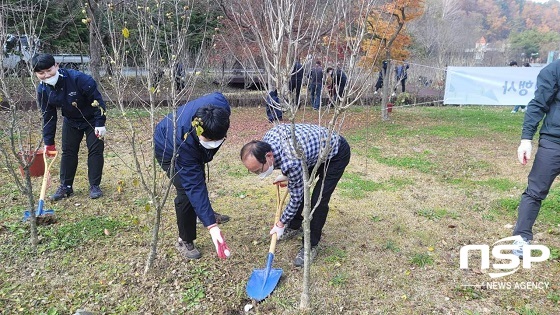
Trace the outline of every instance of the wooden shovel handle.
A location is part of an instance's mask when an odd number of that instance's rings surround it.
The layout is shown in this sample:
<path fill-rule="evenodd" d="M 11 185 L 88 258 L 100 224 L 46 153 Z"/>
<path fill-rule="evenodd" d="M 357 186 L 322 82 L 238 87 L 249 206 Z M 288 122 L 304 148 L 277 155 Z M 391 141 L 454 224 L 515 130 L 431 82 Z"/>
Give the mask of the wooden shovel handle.
<path fill-rule="evenodd" d="M 48 177 L 49 172 L 58 154 L 58 151 L 49 151 L 48 155 L 49 154 L 54 155 L 50 163 L 48 162 L 47 161 L 47 154 L 46 150 L 44 151 L 43 152 L 43 159 L 45 167 L 40 194 L 40 200 L 45 200 L 46 190 L 47 189 Z"/>
<path fill-rule="evenodd" d="M 277 205 L 277 209 L 276 211 L 274 220 L 274 224 L 279 221 L 283 206 L 284 203 L 288 194 L 288 190 L 287 189 L 282 199 L 281 201 L 280 198 L 280 185 L 277 184 L 276 187 Z M 276 233 L 271 236 L 271 243 L 269 249 L 269 253 L 270 253 L 274 254 L 277 241 L 277 237 Z"/>

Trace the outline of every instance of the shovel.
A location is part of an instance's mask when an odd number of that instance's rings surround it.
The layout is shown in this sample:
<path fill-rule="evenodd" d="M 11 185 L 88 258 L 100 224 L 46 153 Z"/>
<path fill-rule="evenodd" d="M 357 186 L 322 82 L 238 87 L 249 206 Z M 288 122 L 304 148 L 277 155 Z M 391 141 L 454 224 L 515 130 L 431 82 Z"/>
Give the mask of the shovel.
<path fill-rule="evenodd" d="M 35 213 L 35 217 L 40 220 L 45 218 L 45 222 L 50 220 L 46 220 L 48 217 L 52 217 L 54 214 L 54 210 L 44 210 L 44 203 L 47 186 L 49 172 L 57 156 L 58 152 L 56 151 L 49 151 L 49 154 L 55 154 L 51 162 L 47 164 L 47 152 L 43 150 L 43 160 L 45 164 L 45 170 L 43 175 L 42 184 L 39 201 L 38 204 L 37 209 Z M 31 212 L 25 210 L 23 220 L 24 222 L 28 220 L 31 216 Z"/>
<path fill-rule="evenodd" d="M 267 297 L 275 288 L 282 274 L 282 269 L 272 268 L 272 266 L 277 239 L 276 233 L 272 235 L 269 250 L 267 257 L 266 267 L 263 269 L 254 269 L 247 284 L 246 291 L 249 297 L 257 301 L 260 301 Z M 281 203 L 280 200 L 280 188 L 281 184 L 277 184 L 277 208 L 275 216 L 274 225 L 279 220 L 282 209 L 282 206 L 286 198 L 288 191 L 286 191 Z"/>

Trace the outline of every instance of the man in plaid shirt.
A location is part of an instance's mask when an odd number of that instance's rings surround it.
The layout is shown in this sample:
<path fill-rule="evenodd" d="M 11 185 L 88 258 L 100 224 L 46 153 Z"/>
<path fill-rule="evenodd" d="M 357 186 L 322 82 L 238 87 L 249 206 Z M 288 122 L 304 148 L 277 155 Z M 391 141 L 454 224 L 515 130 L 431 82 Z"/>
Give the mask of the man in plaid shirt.
<path fill-rule="evenodd" d="M 281 177 L 287 177 L 290 200 L 286 206 L 280 219 L 271 230 L 270 234 L 277 233 L 278 239 L 287 239 L 287 236 L 294 236 L 301 232 L 304 188 L 303 171 L 304 165 L 311 172 L 317 163 L 322 162 L 317 171 L 319 179 L 312 194 L 312 209 L 316 206 L 311 223 L 311 243 L 312 249 L 311 256 L 312 260 L 317 252 L 317 246 L 320 240 L 323 227 L 325 224 L 329 208 L 328 202 L 350 159 L 350 148 L 346 140 L 341 136 L 335 133 L 329 133 L 328 129 L 317 125 L 307 124 L 295 124 L 296 147 L 294 147 L 291 137 L 292 125 L 288 124 L 282 124 L 274 127 L 267 132 L 261 141 L 254 140 L 244 145 L 241 151 L 240 156 L 244 165 L 249 171 L 258 175 L 262 180 L 270 175 L 274 169 L 280 169 L 282 173 Z M 294 265 L 303 267 L 303 245 L 294 261 Z M 320 156 L 325 156 L 324 161 L 320 161 Z M 319 201 L 319 194 L 323 195 Z"/>

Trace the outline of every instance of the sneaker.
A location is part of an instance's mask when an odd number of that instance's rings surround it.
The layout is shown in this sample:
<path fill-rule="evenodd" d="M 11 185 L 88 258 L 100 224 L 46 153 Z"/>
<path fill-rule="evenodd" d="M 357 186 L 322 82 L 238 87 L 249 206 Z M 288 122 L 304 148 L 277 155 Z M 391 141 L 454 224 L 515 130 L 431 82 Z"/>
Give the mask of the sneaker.
<path fill-rule="evenodd" d="M 217 224 L 222 224 L 228 222 L 230 219 L 230 217 L 226 215 L 225 215 L 215 212 L 215 219 Z M 200 224 L 202 223 L 198 217 L 197 218 L 197 223 Z"/>
<path fill-rule="evenodd" d="M 303 234 L 303 228 L 301 227 L 298 229 L 292 229 L 288 227 L 286 227 L 283 234 L 282 235 L 278 240 L 279 241 L 286 241 Z"/>
<path fill-rule="evenodd" d="M 97 185 L 93 185 L 90 187 L 89 194 L 90 198 L 92 199 L 96 199 L 102 196 L 103 194 L 99 186 Z"/>
<path fill-rule="evenodd" d="M 294 262 L 294 266 L 299 267 L 303 267 L 304 263 L 304 247 L 301 247 L 297 254 L 295 259 Z M 314 260 L 317 254 L 317 247 L 319 246 L 313 246 L 312 245 L 310 255 L 311 253 L 311 262 Z"/>
<path fill-rule="evenodd" d="M 521 112 L 525 113 L 523 112 L 526 112 L 526 110 L 527 109 L 523 108 L 522 107 Z"/>
<path fill-rule="evenodd" d="M 516 255 L 517 256 L 522 259 L 523 259 L 523 246 L 528 245 L 530 245 L 530 242 L 523 238 L 519 238 L 521 239 L 514 241 L 513 245 L 517 246 L 518 247 L 512 250 L 512 254 Z"/>
<path fill-rule="evenodd" d="M 177 243 L 176 244 L 176 248 L 182 256 L 188 259 L 199 259 L 201 256 L 201 254 L 192 242 L 188 243 L 179 238 Z"/>
<path fill-rule="evenodd" d="M 374 91 L 374 95 L 377 95 L 378 93 L 378 91 Z"/>
<path fill-rule="evenodd" d="M 57 201 L 67 197 L 69 197 L 73 195 L 73 190 L 71 186 L 60 185 L 57 190 L 50 198 L 53 201 Z"/>
<path fill-rule="evenodd" d="M 226 215 L 225 215 L 215 212 L 215 215 L 216 223 L 221 224 L 228 222 L 230 219 L 230 217 Z"/>
<path fill-rule="evenodd" d="M 512 110 L 511 113 L 516 113 L 518 111 Z"/>

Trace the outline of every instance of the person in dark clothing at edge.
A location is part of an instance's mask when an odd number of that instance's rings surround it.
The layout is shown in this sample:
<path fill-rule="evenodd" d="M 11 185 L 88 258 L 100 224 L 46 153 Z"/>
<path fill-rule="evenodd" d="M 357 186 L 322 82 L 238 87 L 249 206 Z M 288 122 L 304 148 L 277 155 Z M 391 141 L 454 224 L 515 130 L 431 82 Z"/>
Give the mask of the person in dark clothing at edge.
<path fill-rule="evenodd" d="M 62 146 L 62 154 L 60 166 L 60 185 L 55 193 L 50 197 L 55 201 L 74 195 L 73 185 L 78 165 L 78 154 L 81 142 L 85 134 L 88 151 L 88 166 L 89 194 L 90 198 L 95 199 L 103 196 L 100 187 L 104 163 L 104 143 L 106 115 L 106 106 L 94 80 L 91 76 L 75 70 L 60 68 L 51 54 L 38 54 L 32 57 L 31 63 L 35 74 L 41 81 L 37 88 L 37 100 L 43 116 L 43 137 L 46 153 L 56 151 L 55 138 L 57 123 L 57 109 L 61 109 L 63 119 L 61 140 Z"/>
<path fill-rule="evenodd" d="M 332 86 L 331 97 L 333 102 L 336 102 L 343 95 L 345 88 L 347 80 L 347 77 L 344 71 L 339 67 L 338 66 L 336 70 L 330 67 L 326 69 L 327 73 L 331 75 L 332 79 Z"/>
<path fill-rule="evenodd" d="M 518 148 L 518 160 L 524 166 L 531 158 L 532 140 L 541 121 L 540 135 L 538 143 L 538 147 L 528 179 L 528 185 L 522 194 L 518 210 L 518 218 L 513 232 L 513 236 L 521 236 L 513 243 L 518 247 L 512 252 L 519 257 L 523 257 L 523 247 L 533 241 L 533 233 L 532 229 L 541 208 L 541 203 L 547 196 L 551 186 L 555 179 L 560 173 L 560 99 L 558 93 L 560 85 L 560 60 L 556 60 L 543 68 L 537 76 L 536 87 L 534 97 L 528 104 L 524 118 L 520 144 Z"/>
<path fill-rule="evenodd" d="M 408 77 L 408 73 L 409 65 L 408 63 L 403 64 L 405 65 L 400 65 L 395 68 L 395 73 L 397 82 L 401 84 L 401 92 L 405 93 L 406 85 L 406 81 Z M 397 86 L 395 86 L 394 92 L 396 92 Z"/>
<path fill-rule="evenodd" d="M 194 242 L 197 236 L 197 217 L 209 231 L 217 253 L 218 257 L 224 259 L 231 254 L 218 225 L 221 215 L 215 212 L 210 203 L 205 175 L 205 165 L 211 161 L 225 140 L 230 124 L 230 106 L 223 94 L 215 92 L 190 101 L 162 119 L 156 126 L 153 138 L 155 155 L 158 162 L 162 168 L 173 181 L 177 194 L 174 201 L 179 235 L 176 247 L 180 254 L 187 259 L 197 259 L 201 257 L 200 251 L 195 247 Z M 174 150 L 176 150 L 174 163 L 172 168 Z M 174 118 L 176 122 L 176 130 L 174 134 Z"/>
<path fill-rule="evenodd" d="M 290 78 L 289 89 L 291 93 L 293 93 L 295 89 L 295 94 L 294 105 L 295 103 L 298 107 L 300 103 L 300 94 L 303 81 L 304 71 L 303 67 L 300 61 L 300 58 L 297 58 L 294 64 L 294 66 L 292 70 L 292 73 Z"/>
<path fill-rule="evenodd" d="M 321 96 L 323 81 L 323 76 L 322 63 L 318 59 L 315 63 L 315 67 L 310 71 L 309 76 L 309 83 L 308 88 L 310 97 L 310 101 L 312 106 L 314 110 L 319 110 L 321 103 Z"/>
<path fill-rule="evenodd" d="M 383 61 L 382 64 L 382 68 L 379 72 L 378 78 L 376 83 L 375 88 L 374 95 L 378 94 L 378 90 L 382 88 L 384 79 L 383 78 L 384 72 L 385 74 L 387 70 L 387 66 L 388 62 L 387 61 Z"/>
<path fill-rule="evenodd" d="M 280 100 L 279 99 L 277 90 L 276 89 L 274 90 L 269 92 L 268 96 L 266 98 L 266 113 L 268 121 L 272 123 L 282 121 L 283 117 L 283 113 L 281 109 L 279 108 L 280 104 Z"/>

